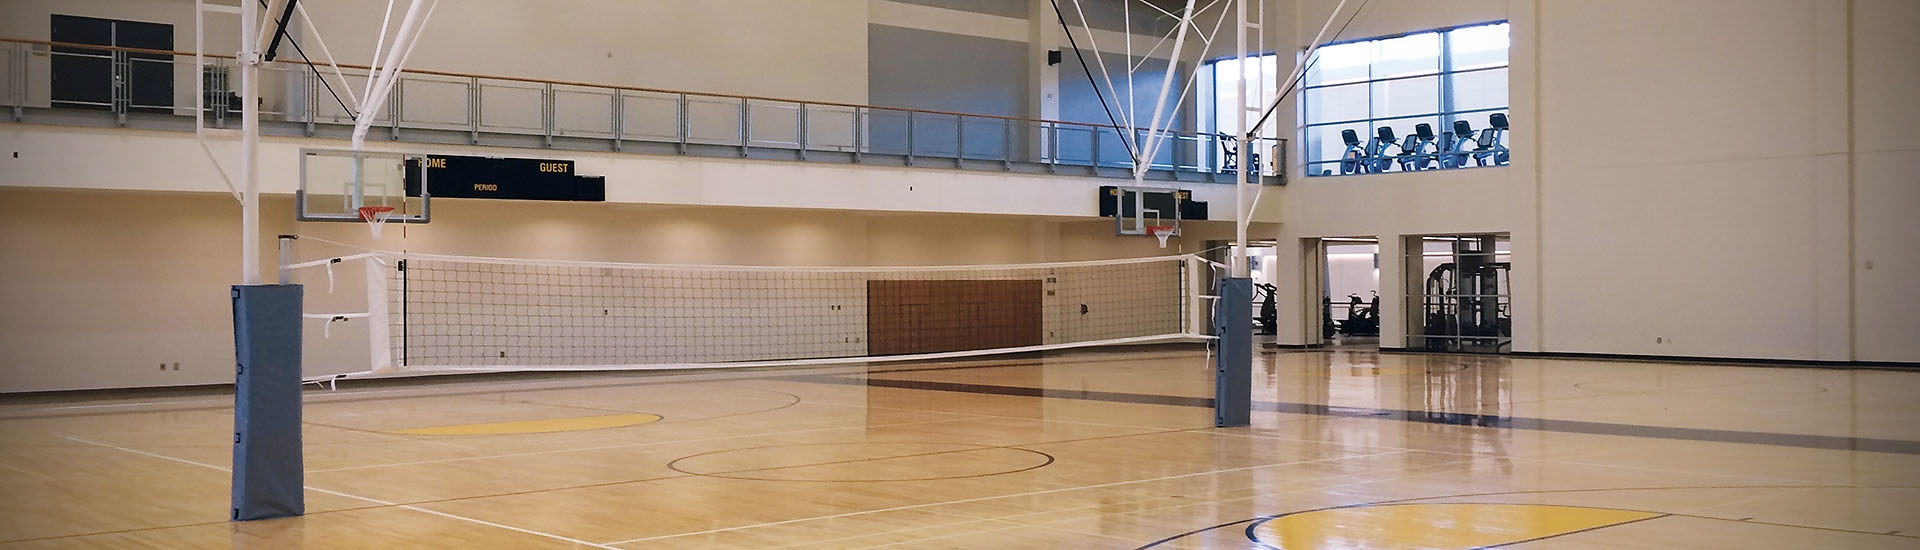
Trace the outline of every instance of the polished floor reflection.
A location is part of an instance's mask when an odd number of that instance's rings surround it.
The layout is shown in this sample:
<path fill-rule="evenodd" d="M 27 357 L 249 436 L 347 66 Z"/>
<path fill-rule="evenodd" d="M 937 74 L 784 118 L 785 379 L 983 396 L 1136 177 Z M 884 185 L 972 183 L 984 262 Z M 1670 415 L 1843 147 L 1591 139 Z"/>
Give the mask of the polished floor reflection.
<path fill-rule="evenodd" d="M 1330 351 L 1257 354 L 1254 424 L 1248 428 L 1212 429 L 1210 365 L 1203 349 L 1152 349 L 944 363 L 696 373 L 472 378 L 398 384 L 348 383 L 334 392 L 309 391 L 306 407 L 307 516 L 292 519 L 227 523 L 232 395 L 215 393 L 0 397 L 0 548 L 1029 548 L 1920 548 L 1920 373 Z"/>

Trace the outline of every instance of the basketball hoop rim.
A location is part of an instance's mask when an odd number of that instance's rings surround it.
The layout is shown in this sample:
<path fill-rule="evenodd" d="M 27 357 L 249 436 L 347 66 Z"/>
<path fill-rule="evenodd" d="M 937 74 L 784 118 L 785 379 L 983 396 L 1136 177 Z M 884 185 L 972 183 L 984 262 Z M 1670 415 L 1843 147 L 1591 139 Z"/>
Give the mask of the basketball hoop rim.
<path fill-rule="evenodd" d="M 391 215 L 395 208 L 391 206 L 362 206 L 357 209 L 361 220 L 368 222 L 382 222 Z"/>

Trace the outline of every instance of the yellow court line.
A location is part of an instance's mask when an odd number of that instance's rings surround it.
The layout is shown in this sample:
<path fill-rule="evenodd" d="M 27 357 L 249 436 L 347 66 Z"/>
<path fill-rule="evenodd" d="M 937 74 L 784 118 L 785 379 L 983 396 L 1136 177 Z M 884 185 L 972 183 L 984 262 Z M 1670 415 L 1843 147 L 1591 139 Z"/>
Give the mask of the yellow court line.
<path fill-rule="evenodd" d="M 1627 510 L 1551 505 L 1511 504 L 1410 504 L 1336 508 L 1281 516 L 1255 526 L 1249 534 L 1258 542 L 1288 550 L 1303 550 L 1345 548 L 1422 548 L 1440 550 L 1463 550 L 1504 545 L 1591 530 L 1660 517 L 1666 514 Z"/>
<path fill-rule="evenodd" d="M 383 433 L 403 435 L 499 435 L 562 432 L 591 430 L 624 427 L 645 424 L 662 420 L 660 415 L 637 413 L 627 414 L 516 421 L 438 426 L 387 431 Z"/>

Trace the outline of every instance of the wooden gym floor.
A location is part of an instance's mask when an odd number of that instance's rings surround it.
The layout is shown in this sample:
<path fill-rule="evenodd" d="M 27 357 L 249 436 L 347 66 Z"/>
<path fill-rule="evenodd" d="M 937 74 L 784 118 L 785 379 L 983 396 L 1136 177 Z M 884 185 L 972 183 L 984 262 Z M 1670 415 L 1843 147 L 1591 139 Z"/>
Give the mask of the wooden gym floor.
<path fill-rule="evenodd" d="M 307 516 L 229 524 L 230 392 L 0 397 L 0 548 L 1182 548 L 1791 548 L 1920 549 L 1920 373 L 1338 352 L 1257 354 L 1254 426 L 1212 429 L 1210 368 L 1201 349 L 1158 349 L 950 363 L 694 373 L 492 377 L 400 384 L 347 383 L 335 392 L 309 391 L 306 406 Z"/>

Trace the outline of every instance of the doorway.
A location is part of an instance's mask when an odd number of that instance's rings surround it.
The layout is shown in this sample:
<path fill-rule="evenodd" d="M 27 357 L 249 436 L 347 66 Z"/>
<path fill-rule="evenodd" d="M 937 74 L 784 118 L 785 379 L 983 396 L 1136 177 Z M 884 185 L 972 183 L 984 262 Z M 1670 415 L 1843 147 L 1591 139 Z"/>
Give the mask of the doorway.
<path fill-rule="evenodd" d="M 1511 250 L 1508 234 L 1410 236 L 1405 238 L 1407 299 L 1407 348 L 1428 351 L 1483 353 L 1508 353 L 1512 346 L 1511 299 Z"/>
<path fill-rule="evenodd" d="M 1310 266 L 1317 281 L 1309 287 L 1309 294 L 1318 307 L 1308 327 L 1318 327 L 1319 342 L 1338 347 L 1378 348 L 1380 331 L 1380 276 L 1379 243 L 1377 237 L 1330 237 L 1317 239 L 1317 246 L 1308 247 L 1314 257 Z"/>

